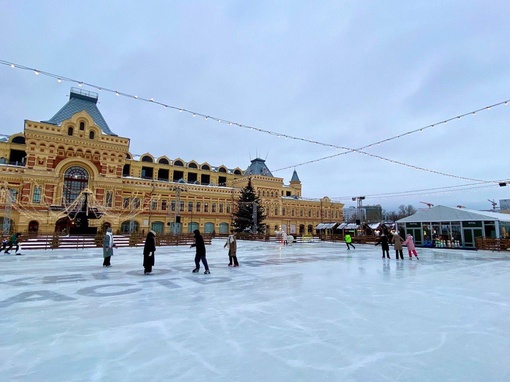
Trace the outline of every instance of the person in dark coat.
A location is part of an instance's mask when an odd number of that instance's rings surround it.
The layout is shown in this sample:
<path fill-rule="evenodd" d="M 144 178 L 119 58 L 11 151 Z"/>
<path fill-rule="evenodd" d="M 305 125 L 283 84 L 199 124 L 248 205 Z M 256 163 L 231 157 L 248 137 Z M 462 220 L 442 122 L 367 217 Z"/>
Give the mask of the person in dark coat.
<path fill-rule="evenodd" d="M 382 250 L 382 258 L 385 258 L 386 255 L 388 259 L 390 259 L 389 252 L 389 241 L 387 235 L 388 234 L 383 234 L 378 240 L 375 245 L 377 246 L 377 245 L 381 244 Z"/>
<path fill-rule="evenodd" d="M 113 249 L 115 246 L 113 238 L 112 228 L 108 227 L 106 231 L 106 234 L 103 241 L 103 255 L 104 259 L 103 263 L 103 267 L 110 267 L 111 265 L 110 261 L 113 254 Z"/>
<path fill-rule="evenodd" d="M 190 246 L 189 248 L 196 247 L 195 265 L 196 265 L 195 269 L 191 272 L 195 273 L 199 272 L 200 266 L 200 262 L 201 260 L 205 268 L 204 274 L 210 274 L 208 264 L 206 258 L 206 250 L 204 241 L 198 229 L 193 231 L 195 239 L 195 243 Z"/>
<path fill-rule="evenodd" d="M 149 230 L 145 241 L 143 253 L 144 257 L 143 265 L 144 267 L 144 274 L 146 275 L 150 274 L 155 263 L 155 254 L 156 249 L 155 234 L 156 234 L 153 230 Z"/>
<path fill-rule="evenodd" d="M 23 235 L 19 232 L 14 234 L 10 237 L 10 238 L 6 246 L 5 253 L 8 254 L 10 249 L 12 249 L 13 246 L 16 246 L 16 253 L 19 249 L 19 245 L 20 237 L 21 236 Z"/>

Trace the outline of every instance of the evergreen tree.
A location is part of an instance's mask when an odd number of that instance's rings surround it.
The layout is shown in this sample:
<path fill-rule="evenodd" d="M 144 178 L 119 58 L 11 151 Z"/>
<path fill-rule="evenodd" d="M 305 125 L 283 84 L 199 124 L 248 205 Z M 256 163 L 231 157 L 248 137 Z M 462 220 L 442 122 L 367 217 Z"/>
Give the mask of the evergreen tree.
<path fill-rule="evenodd" d="M 250 177 L 247 186 L 242 189 L 237 203 L 236 210 L 234 213 L 234 229 L 239 232 L 249 231 L 253 231 L 254 225 L 257 233 L 265 233 L 265 224 L 263 224 L 265 217 L 264 211 L 259 198 L 252 186 Z M 256 213 L 256 221 L 254 221 L 254 216 Z M 254 206 L 256 206 L 255 214 L 254 211 Z"/>

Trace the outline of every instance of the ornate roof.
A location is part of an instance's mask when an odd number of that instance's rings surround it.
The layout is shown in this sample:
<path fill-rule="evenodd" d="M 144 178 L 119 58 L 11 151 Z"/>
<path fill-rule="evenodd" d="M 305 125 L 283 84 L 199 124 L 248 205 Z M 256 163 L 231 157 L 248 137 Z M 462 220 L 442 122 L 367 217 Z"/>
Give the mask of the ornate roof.
<path fill-rule="evenodd" d="M 98 95 L 99 94 L 76 88 L 71 88 L 69 101 L 50 119 L 42 122 L 49 123 L 60 126 L 63 121 L 71 118 L 75 114 L 85 110 L 93 119 L 95 124 L 101 128 L 104 134 L 116 136 L 118 135 L 111 131 L 101 113 L 97 107 Z"/>
<path fill-rule="evenodd" d="M 245 170 L 244 176 L 257 175 L 261 175 L 270 177 L 274 177 L 266 165 L 264 160 L 260 158 L 256 158 L 256 159 L 251 160 L 251 164 L 246 171 Z"/>
<path fill-rule="evenodd" d="M 296 171 L 297 170 L 294 170 L 291 180 L 291 182 L 300 182 L 300 180 Z"/>

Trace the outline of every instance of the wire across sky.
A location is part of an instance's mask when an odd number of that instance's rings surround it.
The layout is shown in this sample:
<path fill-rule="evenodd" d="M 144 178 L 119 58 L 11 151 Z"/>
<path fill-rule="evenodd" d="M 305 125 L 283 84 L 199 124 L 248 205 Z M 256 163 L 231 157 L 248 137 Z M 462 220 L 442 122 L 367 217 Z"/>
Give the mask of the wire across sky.
<path fill-rule="evenodd" d="M 75 84 L 79 86 L 86 86 L 101 91 L 113 93 L 117 96 L 121 96 L 136 100 L 150 103 L 180 112 L 186 113 L 194 117 L 200 117 L 209 121 L 213 121 L 230 126 L 247 129 L 257 132 L 271 135 L 280 138 L 290 139 L 342 151 L 334 154 L 273 170 L 275 172 L 319 162 L 352 153 L 356 153 L 416 170 L 427 172 L 451 178 L 473 182 L 478 185 L 482 184 L 494 186 L 498 185 L 502 182 L 507 182 L 507 180 L 485 180 L 472 178 L 443 172 L 414 165 L 408 163 L 387 158 L 366 151 L 364 150 L 420 132 L 437 127 L 445 126 L 448 122 L 475 115 L 480 112 L 487 111 L 499 106 L 508 105 L 510 100 L 506 100 L 483 107 L 478 109 L 463 113 L 447 119 L 383 139 L 357 148 L 351 148 L 343 146 L 291 135 L 247 125 L 224 118 L 213 116 L 181 107 L 173 106 L 155 99 L 135 95 L 94 84 L 45 71 L 4 60 L 0 60 L 0 64 L 15 69 L 19 69 L 32 72 L 37 76 L 41 75 L 55 79 L 59 82 L 67 82 Z M 375 196 L 383 197 L 383 195 L 372 195 Z M 453 189 L 458 186 L 452 186 Z M 471 182 L 470 186 L 474 186 Z"/>

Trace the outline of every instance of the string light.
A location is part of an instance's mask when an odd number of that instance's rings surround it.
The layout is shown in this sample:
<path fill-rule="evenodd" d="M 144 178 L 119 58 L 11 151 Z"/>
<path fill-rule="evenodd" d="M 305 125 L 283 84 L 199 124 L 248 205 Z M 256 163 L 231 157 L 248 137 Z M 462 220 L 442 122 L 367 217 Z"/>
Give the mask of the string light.
<path fill-rule="evenodd" d="M 388 199 L 397 198 L 404 198 L 416 196 L 434 195 L 441 194 L 451 194 L 459 192 L 471 191 L 486 188 L 496 187 L 496 184 L 476 183 L 469 183 L 469 184 L 453 186 L 438 187 L 434 188 L 413 190 L 394 192 L 368 195 L 367 193 L 366 198 Z M 352 196 L 341 196 L 337 197 L 332 197 L 329 199 L 340 202 L 352 200 Z"/>
<path fill-rule="evenodd" d="M 37 75 L 41 74 L 46 76 L 55 78 L 69 82 L 76 83 L 80 86 L 85 85 L 95 89 L 102 90 L 135 99 L 155 103 L 170 108 L 191 114 L 195 117 L 197 115 L 201 116 L 207 119 L 211 118 L 219 123 L 228 124 L 230 127 L 233 123 L 239 127 L 275 136 L 281 138 L 290 139 L 322 146 L 328 148 L 340 149 L 345 151 L 340 153 L 278 169 L 273 171 L 275 172 L 304 165 L 321 161 L 354 152 L 386 161 L 418 170 L 434 173 L 440 175 L 466 180 L 489 183 L 493 183 L 496 181 L 486 181 L 470 178 L 453 175 L 416 166 L 368 153 L 362 150 L 367 148 L 401 138 L 436 126 L 440 124 L 446 124 L 451 120 L 463 118 L 469 115 L 474 115 L 480 111 L 485 111 L 501 105 L 507 105 L 510 100 L 507 100 L 472 111 L 429 125 L 413 130 L 366 145 L 356 149 L 346 147 L 317 141 L 254 127 L 199 113 L 157 102 L 152 98 L 148 99 L 135 96 L 102 87 L 92 84 L 43 71 L 38 70 L 3 60 L 0 60 L 0 64 L 24 70 L 31 70 Z"/>

